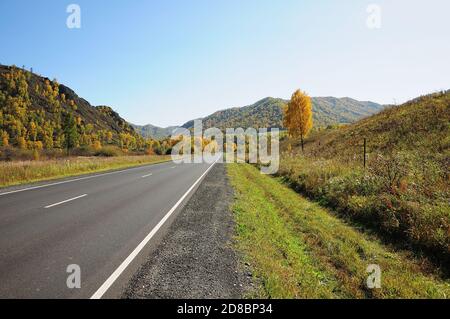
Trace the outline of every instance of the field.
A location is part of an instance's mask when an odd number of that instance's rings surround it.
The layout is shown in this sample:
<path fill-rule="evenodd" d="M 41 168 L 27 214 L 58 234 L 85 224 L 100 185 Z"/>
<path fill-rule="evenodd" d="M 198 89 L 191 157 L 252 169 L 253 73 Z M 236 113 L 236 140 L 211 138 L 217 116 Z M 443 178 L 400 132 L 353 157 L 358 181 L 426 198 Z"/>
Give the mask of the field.
<path fill-rule="evenodd" d="M 166 161 L 170 160 L 170 156 L 144 155 L 138 156 L 97 157 L 73 157 L 56 159 L 32 161 L 24 161 L 0 162 L 0 187 L 10 186 L 15 185 L 78 175 L 136 166 Z"/>
<path fill-rule="evenodd" d="M 443 279 L 426 265 L 417 260 L 407 251 L 395 250 L 382 244 L 376 237 L 360 231 L 349 225 L 319 205 L 304 198 L 290 188 L 283 184 L 280 178 L 276 179 L 261 174 L 257 168 L 247 164 L 229 164 L 228 173 L 235 191 L 236 201 L 233 207 L 237 225 L 237 246 L 261 283 L 260 288 L 252 297 L 269 298 L 447 298 L 450 294 L 450 282 Z M 369 289 L 366 283 L 368 276 L 367 267 L 374 264 L 381 268 L 381 289 Z"/>

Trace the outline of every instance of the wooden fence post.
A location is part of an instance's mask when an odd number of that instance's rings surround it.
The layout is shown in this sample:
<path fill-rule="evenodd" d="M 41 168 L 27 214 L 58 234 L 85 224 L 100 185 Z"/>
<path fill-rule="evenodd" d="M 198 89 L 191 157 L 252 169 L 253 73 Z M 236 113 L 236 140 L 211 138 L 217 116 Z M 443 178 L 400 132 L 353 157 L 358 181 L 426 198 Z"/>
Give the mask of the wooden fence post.
<path fill-rule="evenodd" d="M 364 138 L 364 168 L 366 168 L 366 147 L 367 143 L 366 138 Z"/>

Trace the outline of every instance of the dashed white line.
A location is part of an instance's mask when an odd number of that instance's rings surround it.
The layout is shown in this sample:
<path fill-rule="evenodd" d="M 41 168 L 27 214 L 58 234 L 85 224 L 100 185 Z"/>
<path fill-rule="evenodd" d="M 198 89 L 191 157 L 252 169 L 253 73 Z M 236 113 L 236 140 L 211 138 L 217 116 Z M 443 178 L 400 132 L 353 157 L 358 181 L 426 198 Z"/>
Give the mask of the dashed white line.
<path fill-rule="evenodd" d="M 141 251 L 164 224 L 178 207 L 191 192 L 200 182 L 212 168 L 220 158 L 219 156 L 218 159 L 213 163 L 210 166 L 198 179 L 160 221 L 134 250 L 110 276 L 102 285 L 91 297 L 90 299 L 100 299 L 114 283 Z"/>
<path fill-rule="evenodd" d="M 144 178 L 154 175 L 153 174 L 153 173 L 148 174 L 141 177 Z"/>
<path fill-rule="evenodd" d="M 50 205 L 43 207 L 47 209 L 50 208 L 63 204 L 69 202 L 82 198 L 87 196 L 87 194 L 82 194 L 84 195 L 79 196 L 69 199 L 63 201 Z"/>

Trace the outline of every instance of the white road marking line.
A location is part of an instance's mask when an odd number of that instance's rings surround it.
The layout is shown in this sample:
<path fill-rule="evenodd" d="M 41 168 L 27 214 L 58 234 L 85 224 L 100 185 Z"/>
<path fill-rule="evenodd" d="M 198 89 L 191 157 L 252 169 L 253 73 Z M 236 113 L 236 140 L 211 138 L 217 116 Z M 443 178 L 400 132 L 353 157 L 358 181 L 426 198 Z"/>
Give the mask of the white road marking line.
<path fill-rule="evenodd" d="M 31 187 L 2 193 L 0 193 L 0 196 L 17 193 L 32 190 L 49 187 L 78 181 L 90 179 L 94 178 L 99 177 L 115 174 L 126 172 L 128 171 L 140 169 L 147 166 L 154 165 L 163 164 L 167 162 L 160 162 L 162 163 L 150 164 L 146 165 L 137 167 L 120 170 L 107 173 L 98 174 L 90 176 L 82 177 L 74 179 L 48 184 Z"/>
<path fill-rule="evenodd" d="M 176 168 L 176 166 L 172 166 L 174 167 L 169 167 L 172 169 Z"/>
<path fill-rule="evenodd" d="M 148 174 L 141 177 L 144 178 L 154 175 L 153 174 L 153 173 Z"/>
<path fill-rule="evenodd" d="M 161 220 L 151 231 L 144 239 L 133 251 L 122 263 L 102 285 L 91 297 L 90 299 L 101 299 L 102 297 L 131 263 L 140 252 L 164 224 L 173 213 L 183 201 L 203 178 L 211 169 L 217 162 L 221 158 L 219 157 L 198 179 L 179 200 Z"/>
<path fill-rule="evenodd" d="M 46 208 L 46 209 L 54 207 L 62 204 L 76 200 L 87 196 L 87 194 L 85 194 L 74 198 L 68 199 L 54 204 L 43 207 Z"/>

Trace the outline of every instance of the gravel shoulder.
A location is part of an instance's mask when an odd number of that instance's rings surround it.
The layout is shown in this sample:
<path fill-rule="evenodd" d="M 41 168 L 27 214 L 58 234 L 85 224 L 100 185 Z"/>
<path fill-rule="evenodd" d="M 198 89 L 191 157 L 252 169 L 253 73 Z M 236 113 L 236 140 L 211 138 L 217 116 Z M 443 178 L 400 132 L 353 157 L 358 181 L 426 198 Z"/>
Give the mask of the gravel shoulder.
<path fill-rule="evenodd" d="M 158 247 L 149 255 L 147 259 L 131 280 L 122 297 L 127 298 L 151 298 L 155 299 L 196 298 L 242 298 L 250 291 L 252 286 L 251 277 L 246 273 L 238 255 L 233 248 L 233 240 L 235 229 L 233 214 L 230 208 L 234 198 L 232 186 L 228 182 L 225 164 L 216 164 L 206 177 L 196 192 L 176 218 Z"/>

